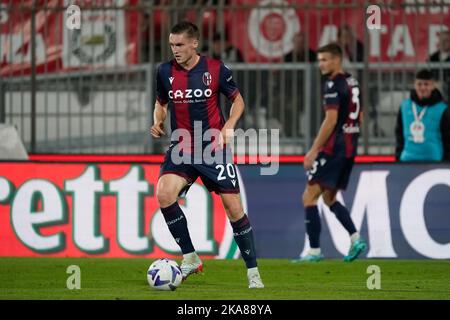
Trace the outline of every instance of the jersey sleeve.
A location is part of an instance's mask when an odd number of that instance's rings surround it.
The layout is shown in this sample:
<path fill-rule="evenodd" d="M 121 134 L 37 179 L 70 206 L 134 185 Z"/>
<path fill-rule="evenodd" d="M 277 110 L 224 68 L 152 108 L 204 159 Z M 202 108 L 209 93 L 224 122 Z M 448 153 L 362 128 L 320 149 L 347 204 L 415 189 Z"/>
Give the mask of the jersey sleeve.
<path fill-rule="evenodd" d="M 220 70 L 220 74 L 219 79 L 220 77 L 219 91 L 226 96 L 229 100 L 233 101 L 240 92 L 234 81 L 233 77 L 232 72 L 229 68 L 222 63 L 221 62 Z"/>
<path fill-rule="evenodd" d="M 157 69 L 156 76 L 156 98 L 158 102 L 162 105 L 164 105 L 168 103 L 168 94 L 164 86 L 161 67 L 160 65 Z"/>
<path fill-rule="evenodd" d="M 340 89 L 339 83 L 336 82 L 338 81 L 329 80 L 325 82 L 325 86 L 323 100 L 323 107 L 325 111 L 332 109 L 338 110 L 339 109 L 340 101 L 342 93 L 342 90 L 338 90 Z"/>

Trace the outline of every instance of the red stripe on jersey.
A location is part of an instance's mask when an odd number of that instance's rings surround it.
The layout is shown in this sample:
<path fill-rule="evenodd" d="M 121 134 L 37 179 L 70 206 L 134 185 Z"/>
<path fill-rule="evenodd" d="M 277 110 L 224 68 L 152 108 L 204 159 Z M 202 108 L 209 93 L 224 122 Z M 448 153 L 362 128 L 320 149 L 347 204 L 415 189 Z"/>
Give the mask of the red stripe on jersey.
<path fill-rule="evenodd" d="M 193 128 L 191 122 L 189 110 L 190 104 L 184 102 L 185 98 L 177 96 L 177 92 L 184 93 L 188 88 L 188 72 L 184 70 L 173 61 L 171 72 L 172 79 L 173 111 L 175 116 L 177 129 L 187 129 L 191 135 L 191 139 L 193 139 Z M 192 140 L 191 143 L 192 146 Z"/>
<path fill-rule="evenodd" d="M 328 139 L 321 151 L 322 151 L 328 154 L 333 155 L 334 153 L 334 145 L 336 136 L 336 132 L 334 130 L 331 135 Z"/>
<path fill-rule="evenodd" d="M 220 79 L 220 69 L 221 63 L 219 60 L 208 58 L 206 58 L 207 70 L 210 73 L 212 81 L 209 87 L 212 91 L 211 97 L 206 100 L 207 106 L 207 115 L 208 119 L 209 127 L 220 130 L 223 128 L 224 122 L 219 104 L 219 97 L 220 93 L 219 89 Z"/>

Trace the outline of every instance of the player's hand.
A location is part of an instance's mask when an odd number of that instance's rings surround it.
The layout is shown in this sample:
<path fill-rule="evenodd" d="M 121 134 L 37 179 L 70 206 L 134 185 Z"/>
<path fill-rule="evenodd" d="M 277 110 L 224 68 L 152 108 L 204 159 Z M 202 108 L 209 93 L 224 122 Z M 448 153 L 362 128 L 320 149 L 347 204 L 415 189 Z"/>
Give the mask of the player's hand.
<path fill-rule="evenodd" d="M 163 135 L 165 135 L 164 129 L 164 125 L 163 121 L 160 121 L 156 123 L 150 128 L 150 131 L 151 135 L 155 138 L 159 138 Z"/>
<path fill-rule="evenodd" d="M 304 165 L 305 170 L 309 171 L 310 170 L 312 169 L 314 161 L 316 160 L 317 156 L 318 153 L 310 150 L 305 156 L 303 165 Z"/>
<path fill-rule="evenodd" d="M 232 141 L 234 134 L 234 126 L 228 122 L 226 122 L 223 127 L 219 138 L 219 147 L 223 149 L 225 145 Z"/>

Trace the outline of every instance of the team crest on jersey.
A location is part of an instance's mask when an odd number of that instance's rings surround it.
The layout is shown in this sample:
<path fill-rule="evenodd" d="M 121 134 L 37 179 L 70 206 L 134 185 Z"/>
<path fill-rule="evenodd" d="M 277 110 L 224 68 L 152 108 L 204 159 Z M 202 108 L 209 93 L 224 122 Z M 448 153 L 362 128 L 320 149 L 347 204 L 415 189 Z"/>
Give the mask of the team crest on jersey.
<path fill-rule="evenodd" d="M 209 72 L 205 72 L 203 75 L 202 80 L 205 85 L 208 86 L 212 83 L 212 77 L 210 73 Z"/>

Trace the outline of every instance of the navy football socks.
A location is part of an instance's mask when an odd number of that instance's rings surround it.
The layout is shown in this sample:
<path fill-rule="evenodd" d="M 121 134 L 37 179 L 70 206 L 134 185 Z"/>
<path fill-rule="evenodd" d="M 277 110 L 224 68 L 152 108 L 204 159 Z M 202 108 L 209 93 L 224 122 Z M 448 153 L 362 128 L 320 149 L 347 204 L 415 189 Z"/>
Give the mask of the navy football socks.
<path fill-rule="evenodd" d="M 241 252 L 243 258 L 248 269 L 249 268 L 253 268 L 257 266 L 256 255 L 252 228 L 249 221 L 248 217 L 245 213 L 242 218 L 234 222 L 230 222 L 233 229 L 234 238 Z"/>
<path fill-rule="evenodd" d="M 183 254 L 191 253 L 195 251 L 189 233 L 187 225 L 187 220 L 177 201 L 171 205 L 165 208 L 161 208 L 161 212 L 162 212 L 165 219 L 167 225 L 172 235 L 181 249 Z"/>
<path fill-rule="evenodd" d="M 305 220 L 306 230 L 308 235 L 311 248 L 320 248 L 320 241 L 321 223 L 317 206 L 315 205 L 313 206 L 307 206 L 305 209 Z"/>
<path fill-rule="evenodd" d="M 340 202 L 336 201 L 330 207 L 331 210 L 336 216 L 339 221 L 351 236 L 353 234 L 356 232 L 356 229 L 348 211 Z"/>

